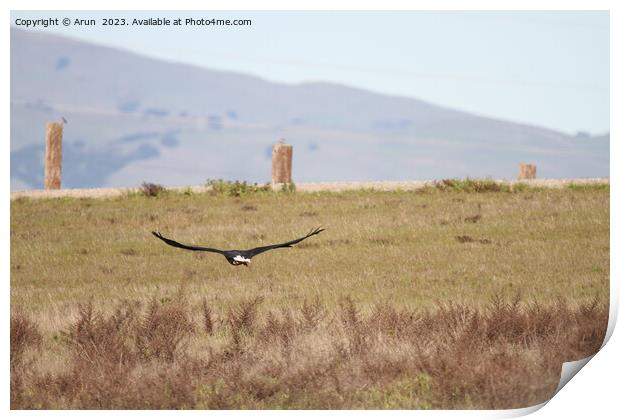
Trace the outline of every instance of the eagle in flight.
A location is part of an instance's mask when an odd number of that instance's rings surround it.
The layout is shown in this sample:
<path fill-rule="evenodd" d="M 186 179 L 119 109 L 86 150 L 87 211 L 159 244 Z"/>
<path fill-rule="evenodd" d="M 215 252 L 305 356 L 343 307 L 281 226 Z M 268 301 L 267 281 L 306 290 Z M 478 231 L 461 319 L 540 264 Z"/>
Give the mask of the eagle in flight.
<path fill-rule="evenodd" d="M 169 245 L 171 246 L 194 251 L 202 251 L 222 254 L 230 264 L 235 266 L 242 265 L 248 266 L 254 256 L 273 249 L 280 248 L 288 248 L 314 235 L 320 234 L 324 229 L 320 227 L 311 231 L 306 235 L 300 238 L 283 243 L 258 247 L 247 250 L 222 250 L 211 248 L 197 246 L 185 245 L 170 239 L 166 238 L 158 232 L 153 231 L 152 234 Z"/>

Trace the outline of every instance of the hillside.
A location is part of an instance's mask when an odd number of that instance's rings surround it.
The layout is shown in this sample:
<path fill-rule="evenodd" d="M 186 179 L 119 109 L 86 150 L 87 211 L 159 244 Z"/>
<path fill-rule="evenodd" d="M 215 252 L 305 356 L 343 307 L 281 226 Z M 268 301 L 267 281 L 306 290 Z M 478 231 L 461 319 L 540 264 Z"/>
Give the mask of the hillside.
<path fill-rule="evenodd" d="M 43 163 L 42 158 L 45 123 L 65 117 L 69 122 L 65 127 L 63 181 L 66 187 L 134 186 L 145 180 L 171 185 L 201 184 L 208 178 L 242 179 L 259 182 L 268 181 L 270 172 L 270 144 L 283 137 L 295 146 L 295 181 L 333 181 L 429 179 L 470 176 L 475 177 L 514 178 L 518 162 L 529 161 L 539 164 L 539 177 L 553 178 L 609 176 L 609 136 L 570 135 L 538 127 L 491 119 L 437 106 L 411 98 L 390 96 L 330 83 L 279 84 L 247 75 L 211 70 L 148 58 L 129 52 L 95 45 L 57 36 L 11 29 L 11 190 L 42 186 Z"/>

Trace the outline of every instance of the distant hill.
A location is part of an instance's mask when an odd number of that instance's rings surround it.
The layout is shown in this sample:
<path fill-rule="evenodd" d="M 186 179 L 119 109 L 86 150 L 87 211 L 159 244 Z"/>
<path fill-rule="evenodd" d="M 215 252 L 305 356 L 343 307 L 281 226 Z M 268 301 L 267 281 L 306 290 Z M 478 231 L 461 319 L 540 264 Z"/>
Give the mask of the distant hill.
<path fill-rule="evenodd" d="M 242 74 L 209 70 L 189 65 L 156 60 L 118 49 L 109 48 L 52 35 L 11 29 L 11 189 L 41 188 L 43 179 L 43 147 L 46 122 L 66 118 L 63 154 L 63 185 L 68 187 L 131 186 L 147 181 L 171 185 L 202 184 L 209 178 L 240 179 L 264 183 L 270 179 L 270 145 L 282 138 L 294 145 L 294 181 L 392 180 L 473 177 L 515 178 L 519 162 L 537 162 L 539 177 L 580 177 L 609 176 L 609 135 L 591 136 L 584 132 L 574 136 L 543 128 L 487 118 L 438 106 L 411 98 L 390 96 L 330 83 L 281 84 Z"/>

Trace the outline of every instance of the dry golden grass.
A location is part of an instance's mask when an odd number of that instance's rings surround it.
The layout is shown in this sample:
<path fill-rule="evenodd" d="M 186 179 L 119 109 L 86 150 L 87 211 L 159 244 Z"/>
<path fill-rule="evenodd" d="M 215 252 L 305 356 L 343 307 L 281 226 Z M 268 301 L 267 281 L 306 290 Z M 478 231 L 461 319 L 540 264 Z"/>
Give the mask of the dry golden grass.
<path fill-rule="evenodd" d="M 605 332 L 609 281 L 609 188 L 601 186 L 555 190 L 522 188 L 512 193 L 480 184 L 465 188 L 458 184 L 412 192 L 274 193 L 266 191 L 240 192 L 238 197 L 222 194 L 183 194 L 164 191 L 150 197 L 139 194 L 110 199 L 18 199 L 11 202 L 12 407 L 131 408 L 353 408 L 506 408 L 533 404 L 548 398 L 557 383 L 561 361 L 587 356 L 597 349 Z M 319 224 L 327 230 L 292 249 L 275 250 L 256 257 L 250 268 L 230 266 L 221 255 L 186 252 L 167 246 L 149 234 L 154 228 L 181 242 L 224 248 L 250 247 L 297 238 Z M 510 303 L 519 296 L 520 304 L 498 304 L 497 296 Z"/>
<path fill-rule="evenodd" d="M 198 408 L 219 409 L 250 408 L 397 408 L 418 409 L 441 408 L 517 408 L 536 404 L 548 399 L 557 385 L 562 361 L 580 359 L 595 352 L 603 342 L 608 307 L 595 301 L 570 308 L 563 300 L 546 306 L 496 299 L 484 311 L 457 304 L 444 304 L 433 310 L 415 311 L 399 309 L 385 303 L 377 304 L 365 315 L 350 297 L 343 297 L 338 308 L 326 309 L 321 301 L 305 302 L 298 310 L 261 310 L 262 297 L 245 300 L 223 312 L 203 305 L 203 319 L 211 319 L 200 327 L 184 295 L 178 295 L 159 301 L 118 303 L 109 317 L 96 310 L 90 302 L 79 307 L 79 315 L 59 336 L 66 359 L 65 368 L 45 373 L 38 365 L 37 340 L 24 340 L 23 325 L 29 325 L 32 338 L 39 334 L 31 322 L 19 315 L 11 319 L 11 408 L 59 408 L 118 409 Z"/>

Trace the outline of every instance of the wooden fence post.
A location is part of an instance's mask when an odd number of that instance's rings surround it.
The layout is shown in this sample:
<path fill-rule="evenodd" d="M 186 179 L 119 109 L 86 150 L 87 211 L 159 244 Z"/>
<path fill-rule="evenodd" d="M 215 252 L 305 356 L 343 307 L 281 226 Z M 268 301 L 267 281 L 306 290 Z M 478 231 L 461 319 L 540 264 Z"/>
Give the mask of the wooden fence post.
<path fill-rule="evenodd" d="M 293 150 L 292 145 L 281 143 L 272 145 L 272 187 L 274 187 L 278 184 L 287 184 L 292 182 L 292 154 Z"/>
<path fill-rule="evenodd" d="M 45 162 L 44 189 L 61 189 L 62 144 L 63 124 L 56 122 L 47 123 L 46 139 Z"/>
<path fill-rule="evenodd" d="M 530 179 L 536 179 L 536 165 L 532 164 L 525 164 L 521 163 L 520 166 L 519 180 Z"/>

